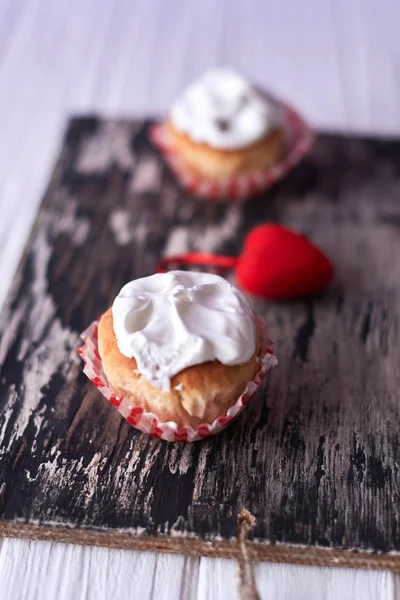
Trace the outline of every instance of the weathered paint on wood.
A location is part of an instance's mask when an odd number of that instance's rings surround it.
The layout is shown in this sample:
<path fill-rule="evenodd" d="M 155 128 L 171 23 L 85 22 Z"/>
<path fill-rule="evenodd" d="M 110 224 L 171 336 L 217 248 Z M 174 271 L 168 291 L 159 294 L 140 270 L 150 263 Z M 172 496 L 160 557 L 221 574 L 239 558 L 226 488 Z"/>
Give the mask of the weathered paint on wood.
<path fill-rule="evenodd" d="M 399 337 L 400 293 L 400 142 L 320 136 L 312 156 L 275 189 L 242 205 L 214 205 L 193 199 L 180 190 L 158 154 L 147 141 L 147 124 L 82 118 L 71 120 L 62 151 L 2 315 L 0 353 L 0 516 L 3 521 L 119 532 L 228 540 L 236 535 L 237 514 L 244 506 L 256 517 L 255 538 L 264 541 L 355 549 L 400 550 Z M 278 304 L 255 302 L 258 313 L 266 318 L 280 363 L 240 419 L 219 436 L 193 445 L 173 445 L 147 437 L 130 427 L 83 375 L 77 351 L 80 331 L 111 304 L 114 294 L 127 280 L 152 273 L 161 254 L 192 249 L 237 254 L 250 227 L 268 220 L 281 222 L 309 234 L 332 258 L 338 271 L 335 283 L 323 296 L 303 301 Z"/>

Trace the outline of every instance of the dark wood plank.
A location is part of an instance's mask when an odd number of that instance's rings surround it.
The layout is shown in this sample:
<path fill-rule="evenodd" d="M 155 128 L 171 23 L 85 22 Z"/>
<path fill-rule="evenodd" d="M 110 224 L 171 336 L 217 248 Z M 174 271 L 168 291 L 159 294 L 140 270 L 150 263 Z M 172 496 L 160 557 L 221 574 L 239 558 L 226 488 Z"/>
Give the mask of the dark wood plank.
<path fill-rule="evenodd" d="M 169 538 L 226 540 L 236 536 L 237 513 L 245 506 L 256 518 L 255 537 L 258 541 L 386 552 L 400 550 L 399 340 L 400 290 L 400 142 L 320 136 L 312 156 L 275 189 L 240 206 L 206 204 L 181 192 L 162 160 L 147 140 L 147 123 L 80 118 L 71 121 L 60 156 L 11 291 L 1 315 L 0 372 L 0 516 L 5 533 L 20 523 L 38 527 L 77 531 L 102 532 L 104 541 L 121 532 Z M 311 235 L 329 253 L 337 267 L 336 283 L 321 297 L 283 304 L 256 302 L 258 312 L 267 319 L 280 363 L 246 411 L 220 436 L 192 445 L 167 444 L 141 434 L 129 426 L 83 375 L 78 354 L 79 332 L 108 307 L 119 288 L 130 279 L 152 273 L 163 251 L 194 249 L 237 254 L 250 227 L 266 220 L 278 221 Z"/>

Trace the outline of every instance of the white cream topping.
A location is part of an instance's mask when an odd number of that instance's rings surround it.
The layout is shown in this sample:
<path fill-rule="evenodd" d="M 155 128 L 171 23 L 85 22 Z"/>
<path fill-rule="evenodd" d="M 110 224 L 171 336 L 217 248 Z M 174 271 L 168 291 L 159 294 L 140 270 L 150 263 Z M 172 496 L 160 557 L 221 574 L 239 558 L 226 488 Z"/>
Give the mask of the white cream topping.
<path fill-rule="evenodd" d="M 114 330 L 121 353 L 136 360 L 138 368 L 143 377 L 156 387 L 169 391 L 171 377 L 190 366 L 216 360 L 226 365 L 235 365 L 247 362 L 255 352 L 256 342 L 256 328 L 254 314 L 249 301 L 240 291 L 220 276 L 197 272 L 172 271 L 131 281 L 123 287 L 114 301 L 112 308 Z"/>
<path fill-rule="evenodd" d="M 275 125 L 278 119 L 278 108 L 274 102 L 261 94 L 246 81 L 231 69 L 223 68 L 215 68 L 208 71 L 197 81 L 191 84 L 173 106 L 170 115 L 171 120 L 176 129 L 190 136 L 193 141 L 200 143 L 206 143 L 217 149 L 235 149 L 247 146 L 261 138 L 270 129 Z"/>

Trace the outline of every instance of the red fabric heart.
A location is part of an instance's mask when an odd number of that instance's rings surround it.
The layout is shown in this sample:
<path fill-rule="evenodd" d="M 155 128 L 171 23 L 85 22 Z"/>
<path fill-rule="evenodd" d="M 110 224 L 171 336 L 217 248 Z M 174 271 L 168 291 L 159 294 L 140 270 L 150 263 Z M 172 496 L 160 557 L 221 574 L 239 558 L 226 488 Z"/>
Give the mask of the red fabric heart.
<path fill-rule="evenodd" d="M 331 282 L 333 275 L 333 266 L 327 257 L 305 237 L 291 230 L 275 224 L 260 225 L 253 229 L 245 240 L 243 251 L 236 269 L 236 278 L 240 286 L 246 291 L 255 296 L 273 300 L 280 300 L 309 295 L 320 291 Z"/>
<path fill-rule="evenodd" d="M 275 224 L 265 224 L 254 228 L 246 238 L 242 255 L 238 258 L 229 256 L 220 256 L 212 254 L 195 252 L 163 258 L 157 268 L 157 272 L 163 272 L 172 265 L 186 264 L 207 265 L 215 268 L 220 273 L 236 267 L 236 278 L 239 284 L 246 292 L 262 298 L 274 300 L 283 300 L 296 297 L 301 297 L 319 292 L 331 282 L 334 273 L 332 264 L 324 254 L 304 236 L 294 231 Z"/>

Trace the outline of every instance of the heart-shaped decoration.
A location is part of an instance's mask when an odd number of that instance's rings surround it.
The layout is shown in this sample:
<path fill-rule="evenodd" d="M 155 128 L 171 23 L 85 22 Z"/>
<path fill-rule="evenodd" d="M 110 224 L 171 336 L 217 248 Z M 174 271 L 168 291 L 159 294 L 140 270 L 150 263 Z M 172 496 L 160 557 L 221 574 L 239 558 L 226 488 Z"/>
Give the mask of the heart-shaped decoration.
<path fill-rule="evenodd" d="M 129 423 L 134 426 L 138 424 L 141 419 L 142 415 L 144 411 L 141 407 L 136 407 L 131 410 L 129 414 L 126 418 Z"/>
<path fill-rule="evenodd" d="M 221 416 L 223 417 L 218 417 L 217 420 L 221 425 L 225 426 L 229 424 L 232 420 L 232 418 L 227 416 Z"/>
<path fill-rule="evenodd" d="M 95 376 L 91 378 L 92 384 L 93 382 L 95 386 L 99 388 L 101 387 L 105 387 L 105 383 L 102 378 L 98 376 Z"/>
<path fill-rule="evenodd" d="M 149 435 L 160 439 L 161 438 L 163 433 L 163 429 L 159 427 L 159 421 L 158 423 L 157 419 L 153 419 L 151 428 L 149 432 L 148 431 Z"/>
<path fill-rule="evenodd" d="M 251 295 L 273 300 L 281 300 L 309 295 L 319 292 L 329 284 L 333 277 L 333 266 L 326 256 L 304 236 L 291 230 L 276 224 L 266 224 L 254 228 L 246 238 L 243 250 L 236 269 L 236 278 L 240 286 Z"/>
<path fill-rule="evenodd" d="M 197 431 L 197 432 L 201 438 L 207 437 L 209 435 L 210 431 L 210 426 L 206 424 L 202 424 L 198 426 Z"/>
<path fill-rule="evenodd" d="M 115 395 L 111 395 L 109 399 L 109 402 L 114 406 L 118 408 L 120 405 L 123 399 Z"/>
<path fill-rule="evenodd" d="M 183 429 L 176 431 L 174 435 L 175 439 L 175 441 L 187 441 L 188 437 L 188 433 L 186 429 L 185 428 L 181 428 Z"/>

